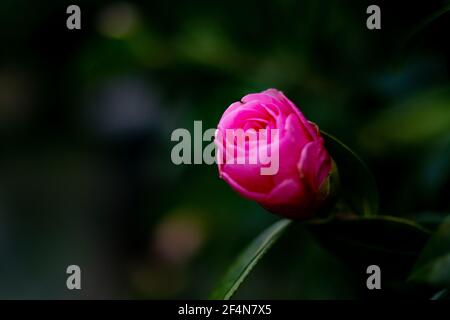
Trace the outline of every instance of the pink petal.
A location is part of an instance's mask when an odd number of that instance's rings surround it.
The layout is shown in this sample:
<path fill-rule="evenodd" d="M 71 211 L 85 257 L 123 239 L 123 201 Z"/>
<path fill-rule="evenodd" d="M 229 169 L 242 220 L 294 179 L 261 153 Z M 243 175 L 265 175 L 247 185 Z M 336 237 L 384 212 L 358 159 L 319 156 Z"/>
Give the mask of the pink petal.
<path fill-rule="evenodd" d="M 300 177 L 309 187 L 312 192 L 317 192 L 320 186 L 324 180 L 329 174 L 331 169 L 331 159 L 323 144 L 323 139 L 308 143 L 303 149 L 301 155 L 300 160 L 298 164 L 298 170 Z"/>

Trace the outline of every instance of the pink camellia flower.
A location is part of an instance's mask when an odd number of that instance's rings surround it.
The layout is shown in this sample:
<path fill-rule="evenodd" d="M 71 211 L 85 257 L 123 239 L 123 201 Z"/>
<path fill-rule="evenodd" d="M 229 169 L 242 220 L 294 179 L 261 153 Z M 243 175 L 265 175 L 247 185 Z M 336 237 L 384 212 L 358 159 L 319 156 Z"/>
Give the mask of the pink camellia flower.
<path fill-rule="evenodd" d="M 220 120 L 216 134 L 215 141 L 217 148 L 217 158 L 220 177 L 226 181 L 232 188 L 245 198 L 256 201 L 270 212 L 293 219 L 304 219 L 313 216 L 324 204 L 329 194 L 330 185 L 329 178 L 332 167 L 332 160 L 324 146 L 324 141 L 316 125 L 308 121 L 296 106 L 280 91 L 273 89 L 269 89 L 260 93 L 248 94 L 241 101 L 231 104 Z M 231 136 L 230 132 L 246 132 L 243 142 L 239 145 L 239 135 Z M 262 155 L 270 156 L 272 161 L 277 163 L 268 163 L 267 158 L 263 160 Z M 256 138 L 256 142 L 251 139 Z"/>

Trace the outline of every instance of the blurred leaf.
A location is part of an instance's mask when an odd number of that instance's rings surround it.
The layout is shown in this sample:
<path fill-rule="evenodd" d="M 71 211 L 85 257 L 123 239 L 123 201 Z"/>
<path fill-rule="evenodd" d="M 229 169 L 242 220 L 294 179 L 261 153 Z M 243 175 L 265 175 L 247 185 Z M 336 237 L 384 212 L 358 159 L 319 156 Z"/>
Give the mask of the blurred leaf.
<path fill-rule="evenodd" d="M 449 130 L 449 134 L 441 137 L 431 144 L 428 152 L 424 155 L 423 160 L 419 161 L 417 171 L 418 178 L 417 179 L 417 186 L 421 194 L 428 196 L 428 199 L 432 199 L 433 196 L 439 195 L 439 190 L 443 189 L 450 176 L 450 166 L 448 165 L 450 162 L 450 127 Z"/>
<path fill-rule="evenodd" d="M 357 214 L 367 216 L 377 214 L 378 208 L 378 194 L 375 181 L 371 173 L 365 164 L 351 149 L 329 134 L 322 131 L 326 147 L 331 156 L 337 165 L 342 193 L 350 206 Z"/>
<path fill-rule="evenodd" d="M 336 217 L 328 222 L 307 224 L 310 230 L 322 246 L 347 262 L 358 267 L 374 264 L 378 265 L 383 269 L 389 269 L 388 271 L 396 274 L 408 272 L 418 256 L 429 237 L 429 231 L 416 223 L 412 221 L 400 218 L 388 216 L 360 217 Z"/>
<path fill-rule="evenodd" d="M 406 51 L 408 43 L 418 34 L 425 29 L 436 20 L 445 14 L 449 12 L 450 12 L 450 4 L 445 4 L 441 9 L 437 10 L 425 18 L 412 29 L 410 33 L 406 36 L 404 40 L 400 42 L 399 50 L 398 51 L 402 54 L 405 50 Z"/>
<path fill-rule="evenodd" d="M 445 219 L 447 214 L 443 212 L 429 211 L 426 211 L 422 212 L 411 215 L 415 221 L 431 231 L 436 231 Z"/>
<path fill-rule="evenodd" d="M 437 300 L 448 299 L 450 294 L 449 289 L 443 289 L 438 292 L 431 297 L 431 300 Z"/>
<path fill-rule="evenodd" d="M 450 216 L 448 216 L 431 238 L 422 252 L 416 263 L 409 279 L 411 281 L 420 283 L 424 283 L 439 287 L 450 287 Z"/>
<path fill-rule="evenodd" d="M 404 146 L 409 146 L 428 143 L 447 134 L 450 128 L 450 88 L 444 88 L 442 89 L 429 91 L 413 96 L 402 102 L 384 111 L 376 117 L 363 131 L 361 136 L 363 140 L 363 144 L 369 148 L 375 153 L 386 151 L 393 147 Z"/>
<path fill-rule="evenodd" d="M 226 300 L 230 299 L 250 272 L 264 255 L 292 222 L 291 220 L 283 219 L 272 225 L 256 238 L 244 251 L 237 259 L 226 274 L 225 276 L 210 296 L 211 299 L 221 299 Z"/>

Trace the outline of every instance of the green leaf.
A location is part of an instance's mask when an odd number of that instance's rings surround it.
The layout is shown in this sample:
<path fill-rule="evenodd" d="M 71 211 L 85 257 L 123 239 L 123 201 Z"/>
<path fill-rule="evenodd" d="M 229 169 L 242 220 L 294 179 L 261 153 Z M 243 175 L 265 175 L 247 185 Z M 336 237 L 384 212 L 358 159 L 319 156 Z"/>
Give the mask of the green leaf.
<path fill-rule="evenodd" d="M 425 247 L 416 263 L 409 279 L 410 281 L 418 283 L 423 283 L 438 287 L 450 287 L 450 216 L 448 216 L 433 235 Z"/>
<path fill-rule="evenodd" d="M 373 118 L 361 133 L 361 140 L 368 150 L 375 154 L 390 153 L 403 147 L 408 147 L 427 146 L 444 137 L 448 134 L 450 126 L 450 88 L 446 86 L 420 92 L 396 103 L 383 111 Z"/>
<path fill-rule="evenodd" d="M 411 220 L 388 216 L 360 217 L 350 216 L 352 217 L 336 217 L 328 222 L 307 224 L 308 228 L 323 247 L 346 262 L 354 266 L 359 270 L 372 264 L 376 264 L 380 266 L 385 276 L 387 274 L 393 278 L 407 275 L 429 238 L 429 231 Z"/>
<path fill-rule="evenodd" d="M 291 223 L 291 220 L 283 219 L 272 225 L 256 238 L 242 253 L 231 267 L 217 287 L 211 294 L 210 299 L 221 299 L 226 300 L 230 299 L 241 284 L 258 262 L 277 240 Z"/>
<path fill-rule="evenodd" d="M 367 216 L 377 214 L 378 208 L 378 194 L 375 181 L 371 173 L 365 164 L 352 150 L 337 139 L 322 130 L 322 134 L 325 140 L 325 144 L 328 151 L 335 162 L 338 170 L 342 195 L 347 201 L 352 210 L 359 215 Z"/>

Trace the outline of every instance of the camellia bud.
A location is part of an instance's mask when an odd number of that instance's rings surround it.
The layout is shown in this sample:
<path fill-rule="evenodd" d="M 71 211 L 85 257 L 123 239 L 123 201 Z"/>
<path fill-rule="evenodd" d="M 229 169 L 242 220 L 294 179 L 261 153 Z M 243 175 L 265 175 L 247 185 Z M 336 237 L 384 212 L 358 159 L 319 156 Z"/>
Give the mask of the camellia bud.
<path fill-rule="evenodd" d="M 317 126 L 306 119 L 297 107 L 281 91 L 269 89 L 260 93 L 248 94 L 239 102 L 233 103 L 224 113 L 218 125 L 215 140 L 217 147 L 217 158 L 220 177 L 242 196 L 257 202 L 272 213 L 294 219 L 305 219 L 314 216 L 328 201 L 332 192 L 332 184 L 331 173 L 336 171 L 332 159 L 325 148 L 323 139 Z"/>

